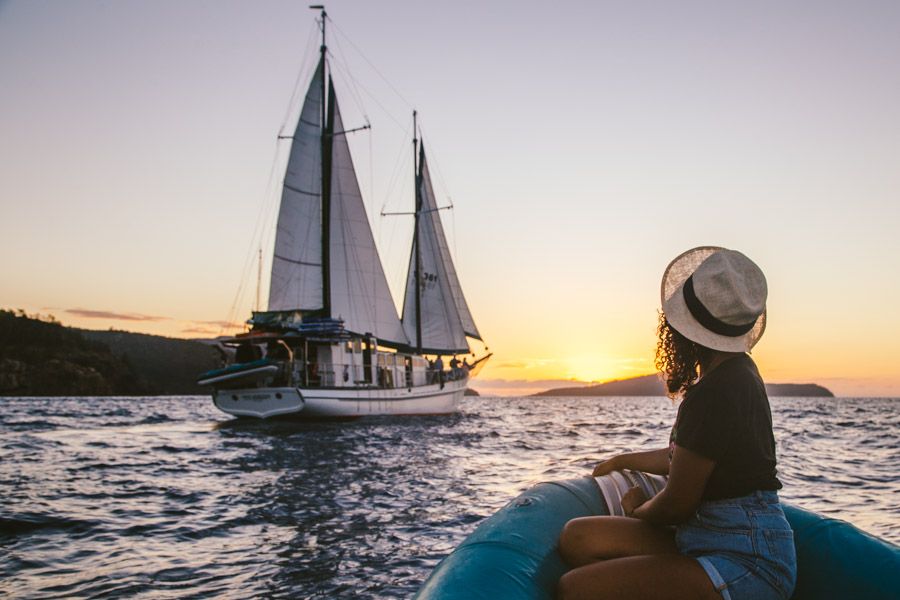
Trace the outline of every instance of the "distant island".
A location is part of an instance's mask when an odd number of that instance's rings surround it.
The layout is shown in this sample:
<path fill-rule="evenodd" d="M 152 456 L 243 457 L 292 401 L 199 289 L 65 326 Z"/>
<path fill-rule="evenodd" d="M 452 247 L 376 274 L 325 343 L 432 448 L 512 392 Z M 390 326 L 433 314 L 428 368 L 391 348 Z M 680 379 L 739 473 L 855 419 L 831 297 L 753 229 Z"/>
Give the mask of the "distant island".
<path fill-rule="evenodd" d="M 532 396 L 554 396 L 559 397 L 576 396 L 580 397 L 595 396 L 665 396 L 665 390 L 664 385 L 657 375 L 646 375 L 637 377 L 612 381 L 580 387 L 555 388 L 537 393 Z M 766 384 L 767 393 L 771 397 L 834 397 L 833 393 L 825 387 L 813 383 L 805 384 L 781 383 L 783 384 Z"/>

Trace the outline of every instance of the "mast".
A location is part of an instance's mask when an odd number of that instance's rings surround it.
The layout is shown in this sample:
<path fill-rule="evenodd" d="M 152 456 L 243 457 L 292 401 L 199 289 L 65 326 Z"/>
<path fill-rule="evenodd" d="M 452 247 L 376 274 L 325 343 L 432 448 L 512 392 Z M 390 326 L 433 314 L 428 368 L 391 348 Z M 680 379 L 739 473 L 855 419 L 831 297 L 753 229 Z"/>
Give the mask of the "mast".
<path fill-rule="evenodd" d="M 415 206 L 414 227 L 414 234 L 413 241 L 415 252 L 414 264 L 415 288 L 416 347 L 417 353 L 422 354 L 421 296 L 421 257 L 419 239 L 419 224 L 421 209 L 421 196 L 420 191 L 421 177 L 418 168 L 418 144 L 416 124 L 417 111 L 413 110 L 413 137 Z"/>
<path fill-rule="evenodd" d="M 258 311 L 260 310 L 260 292 L 261 284 L 262 260 L 262 248 L 260 247 L 258 251 L 258 271 L 257 276 L 256 297 L 255 310 Z"/>
<path fill-rule="evenodd" d="M 320 46 L 320 60 L 323 76 L 321 112 L 322 133 L 321 142 L 321 193 L 322 211 L 321 215 L 322 245 L 322 296 L 323 306 L 322 310 L 325 316 L 331 316 L 330 245 L 330 202 L 332 159 L 333 106 L 327 101 L 333 94 L 330 77 L 326 72 L 327 65 L 326 60 L 327 49 L 326 42 L 326 26 L 327 14 L 323 5 L 312 5 L 308 8 L 321 11 L 321 20 L 322 42 Z"/>

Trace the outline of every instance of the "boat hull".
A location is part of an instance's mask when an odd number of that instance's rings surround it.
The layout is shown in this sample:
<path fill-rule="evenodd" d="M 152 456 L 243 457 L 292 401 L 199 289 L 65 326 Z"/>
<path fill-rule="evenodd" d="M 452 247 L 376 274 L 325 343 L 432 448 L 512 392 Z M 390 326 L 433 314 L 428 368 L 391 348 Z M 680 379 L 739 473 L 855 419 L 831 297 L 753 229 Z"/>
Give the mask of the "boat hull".
<path fill-rule="evenodd" d="M 288 416 L 305 419 L 330 418 L 347 418 L 382 415 L 405 415 L 450 414 L 456 412 L 466 389 L 467 380 L 447 381 L 443 387 L 437 384 L 408 388 L 298 388 L 284 387 L 219 390 L 213 393 L 214 405 L 225 413 L 240 417 L 266 418 Z"/>

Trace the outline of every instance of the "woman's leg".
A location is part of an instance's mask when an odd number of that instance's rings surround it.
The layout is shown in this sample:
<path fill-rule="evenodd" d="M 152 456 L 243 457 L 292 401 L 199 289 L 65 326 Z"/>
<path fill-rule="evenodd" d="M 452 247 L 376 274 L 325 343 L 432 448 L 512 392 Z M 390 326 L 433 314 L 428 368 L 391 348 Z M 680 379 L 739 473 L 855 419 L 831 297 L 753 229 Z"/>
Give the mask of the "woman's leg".
<path fill-rule="evenodd" d="M 598 562 L 572 570 L 564 575 L 559 582 L 557 600 L 600 600 L 610 598 L 625 600 L 721 600 L 721 596 L 715 589 L 708 575 L 695 559 L 678 554 L 659 554 L 646 556 L 632 556 Z"/>
<path fill-rule="evenodd" d="M 569 565 L 577 567 L 603 560 L 640 555 L 678 554 L 674 539 L 674 529 L 666 527 L 658 527 L 641 520 L 628 517 L 610 516 L 576 518 L 569 521 L 565 526 L 559 540 L 559 553 Z"/>

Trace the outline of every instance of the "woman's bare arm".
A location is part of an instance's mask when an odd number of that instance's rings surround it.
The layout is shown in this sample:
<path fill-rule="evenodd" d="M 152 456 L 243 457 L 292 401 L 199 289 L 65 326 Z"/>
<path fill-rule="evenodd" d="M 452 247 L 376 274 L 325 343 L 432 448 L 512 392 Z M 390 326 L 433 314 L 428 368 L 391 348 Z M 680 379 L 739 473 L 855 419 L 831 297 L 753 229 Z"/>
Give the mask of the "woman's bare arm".
<path fill-rule="evenodd" d="M 607 474 L 615 470 L 628 469 L 661 475 L 665 475 L 669 473 L 668 447 L 656 450 L 620 454 L 598 464 L 594 469 L 592 475 L 595 477 Z"/>
<path fill-rule="evenodd" d="M 685 521 L 695 513 L 701 502 L 706 484 L 715 466 L 716 462 L 693 451 L 676 445 L 670 467 L 668 480 L 665 488 L 658 494 L 634 509 L 630 516 L 659 525 L 674 525 Z"/>

